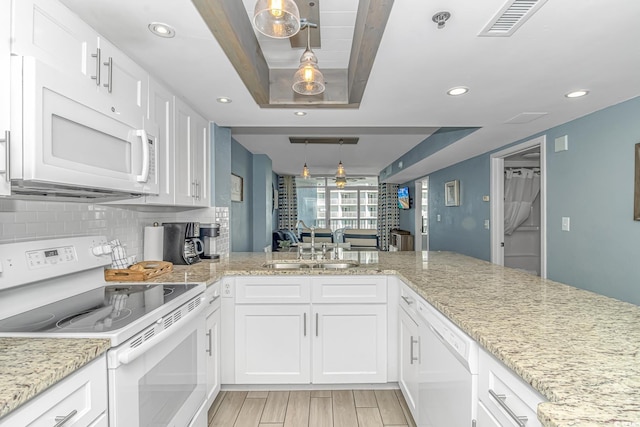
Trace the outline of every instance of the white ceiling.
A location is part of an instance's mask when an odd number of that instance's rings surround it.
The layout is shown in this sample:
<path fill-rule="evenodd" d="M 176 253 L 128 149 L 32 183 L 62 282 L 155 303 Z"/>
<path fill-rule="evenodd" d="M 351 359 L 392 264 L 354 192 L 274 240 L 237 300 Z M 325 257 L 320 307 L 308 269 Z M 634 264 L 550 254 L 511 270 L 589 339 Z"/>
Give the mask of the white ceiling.
<path fill-rule="evenodd" d="M 359 109 L 299 109 L 309 113 L 303 117 L 294 116 L 292 109 L 259 108 L 189 0 L 61 0 L 68 6 L 208 118 L 221 126 L 231 127 L 234 138 L 252 152 L 270 155 L 275 172 L 298 174 L 304 159 L 304 148 L 288 144 L 288 136 L 313 136 L 318 134 L 344 136 L 357 133 L 361 140 L 355 147 L 343 148 L 341 157 L 348 173 L 376 174 L 440 127 L 482 127 L 469 136 L 404 170 L 393 178 L 395 182 L 409 180 L 630 98 L 640 95 L 640 50 L 635 46 L 640 37 L 640 0 L 573 0 L 549 1 L 510 37 L 477 37 L 479 33 L 504 5 L 504 0 L 453 0 L 449 1 L 399 0 L 395 2 Z M 321 0 L 321 26 L 336 27 L 336 40 L 344 36 L 344 27 L 353 26 L 353 12 L 329 13 L 340 8 L 341 0 Z M 338 149 L 309 145 L 306 160 L 314 174 L 335 172 L 331 165 L 337 163 Z M 172 40 L 154 37 L 146 27 L 152 21 L 165 22 L 175 26 L 177 34 Z M 430 17 L 443 9 L 453 14 L 444 29 L 438 30 Z M 521 113 L 547 113 L 529 123 L 504 124 Z M 446 95 L 447 89 L 460 85 L 470 87 L 469 93 L 459 98 Z M 566 99 L 563 94 L 579 88 L 589 89 L 590 95 L 579 99 Z M 326 43 L 323 38 L 323 49 L 338 51 L 339 42 Z M 288 58 L 296 69 L 300 53 L 298 48 Z M 222 95 L 232 98 L 232 104 L 220 104 L 214 100 Z M 318 48 L 319 66 L 323 67 L 323 50 Z M 328 51 L 326 63 L 334 60 Z M 348 0 L 351 9 L 357 1 Z"/>

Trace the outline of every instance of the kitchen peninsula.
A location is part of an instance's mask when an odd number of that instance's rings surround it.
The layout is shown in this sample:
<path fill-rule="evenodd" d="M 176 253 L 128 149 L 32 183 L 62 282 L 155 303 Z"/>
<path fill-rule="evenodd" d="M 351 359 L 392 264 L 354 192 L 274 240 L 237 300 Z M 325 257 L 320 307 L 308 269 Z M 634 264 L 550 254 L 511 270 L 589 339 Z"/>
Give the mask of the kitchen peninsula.
<path fill-rule="evenodd" d="M 151 280 L 155 282 L 204 282 L 211 284 L 225 276 L 334 274 L 341 275 L 396 275 L 486 349 L 550 401 L 538 406 L 538 417 L 544 426 L 639 426 L 640 419 L 640 307 L 469 257 L 447 252 L 379 252 L 350 252 L 351 256 L 359 258 L 360 266 L 352 269 L 333 271 L 310 269 L 290 271 L 276 271 L 263 267 L 267 261 L 296 258 L 294 253 L 236 253 L 218 263 L 202 262 L 192 266 L 175 266 L 173 272 Z M 0 395 L 0 404 L 4 405 L 9 396 Z"/>
<path fill-rule="evenodd" d="M 549 280 L 473 258 L 449 252 L 353 252 L 348 255 L 359 255 L 360 267 L 329 272 L 317 269 L 286 271 L 275 271 L 264 268 L 264 264 L 270 260 L 296 258 L 294 253 L 236 253 L 219 263 L 201 263 L 191 267 L 176 267 L 171 277 L 162 280 L 213 281 L 228 275 L 382 274 L 396 275 L 475 340 L 549 400 L 538 407 L 538 417 L 544 426 L 635 426 L 640 424 L 640 307 Z"/>

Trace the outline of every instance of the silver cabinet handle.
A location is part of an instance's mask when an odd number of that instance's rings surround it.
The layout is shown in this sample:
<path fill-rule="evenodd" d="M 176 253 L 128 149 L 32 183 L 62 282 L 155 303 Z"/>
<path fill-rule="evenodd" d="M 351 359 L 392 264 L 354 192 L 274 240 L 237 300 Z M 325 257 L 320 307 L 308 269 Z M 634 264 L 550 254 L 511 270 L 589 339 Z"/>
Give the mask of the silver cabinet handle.
<path fill-rule="evenodd" d="M 315 334 L 317 338 L 319 335 L 319 315 L 320 314 L 316 313 L 315 318 Z"/>
<path fill-rule="evenodd" d="M 200 192 L 201 192 L 200 188 L 200 184 L 199 180 L 196 180 L 196 200 L 200 200 Z"/>
<path fill-rule="evenodd" d="M 210 299 L 209 304 L 211 304 L 216 301 L 216 300 L 220 298 L 220 295 L 218 295 L 214 296 L 214 297 Z"/>
<path fill-rule="evenodd" d="M 205 351 L 210 355 L 208 356 L 212 356 L 212 331 L 210 328 L 209 330 L 206 334 L 206 335 L 208 338 L 208 349 Z"/>
<path fill-rule="evenodd" d="M 195 181 L 192 181 L 191 185 L 191 189 L 192 195 L 191 197 L 195 199 L 196 195 L 195 197 L 196 188 L 195 185 L 196 185 Z"/>
<path fill-rule="evenodd" d="M 403 295 L 401 295 L 401 297 L 408 305 L 412 305 L 414 301 L 410 298 Z"/>
<path fill-rule="evenodd" d="M 416 357 L 414 354 L 414 344 L 418 344 L 419 343 L 418 339 L 414 339 L 414 336 L 411 336 L 410 339 L 410 364 L 413 364 L 419 360 L 419 357 Z"/>
<path fill-rule="evenodd" d="M 56 423 L 53 427 L 61 427 L 65 425 L 70 419 L 76 415 L 78 411 L 74 409 L 68 415 L 64 416 L 56 416 L 53 420 L 57 422 Z"/>
<path fill-rule="evenodd" d="M 112 94 L 113 84 L 112 86 L 113 72 L 113 58 L 109 57 L 108 61 L 103 63 L 104 65 L 108 67 L 108 72 L 107 83 L 103 84 L 103 86 L 108 88 L 108 92 Z"/>
<path fill-rule="evenodd" d="M 96 58 L 96 74 L 95 76 L 91 76 L 91 80 L 92 79 L 96 80 L 96 85 L 98 86 L 100 85 L 101 73 L 101 49 L 97 48 L 95 54 L 91 54 L 91 57 Z"/>
<path fill-rule="evenodd" d="M 4 139 L 0 139 L 0 142 L 4 142 L 5 144 L 5 154 L 6 158 L 5 171 L 4 169 L 5 174 L 5 178 L 6 182 L 10 182 L 10 163 L 11 165 L 10 156 L 11 152 L 10 147 L 10 138 L 11 134 L 9 130 L 5 131 L 5 135 Z"/>
<path fill-rule="evenodd" d="M 303 320 L 304 326 L 304 335 L 306 338 L 307 334 L 307 314 L 306 312 L 303 314 L 304 318 L 304 322 Z"/>
<path fill-rule="evenodd" d="M 490 388 L 488 392 L 513 420 L 519 427 L 525 427 L 528 419 L 526 416 L 519 416 L 513 412 L 513 410 L 505 402 L 507 396 L 498 394 Z"/>

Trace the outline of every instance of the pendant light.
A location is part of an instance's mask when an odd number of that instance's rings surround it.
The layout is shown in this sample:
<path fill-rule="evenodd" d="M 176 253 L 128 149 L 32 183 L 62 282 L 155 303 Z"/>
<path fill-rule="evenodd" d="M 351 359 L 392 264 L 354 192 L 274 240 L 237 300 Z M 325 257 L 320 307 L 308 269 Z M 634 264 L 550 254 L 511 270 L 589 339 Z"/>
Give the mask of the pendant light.
<path fill-rule="evenodd" d="M 266 36 L 279 39 L 292 37 L 300 31 L 300 21 L 299 10 L 294 0 L 258 0 L 255 5 L 254 11 L 253 22 L 255 29 Z"/>
<path fill-rule="evenodd" d="M 341 189 L 345 188 L 346 184 L 346 173 L 343 165 L 341 161 L 341 159 L 339 159 L 339 161 L 337 169 L 335 176 L 336 186 L 337 188 Z M 340 146 L 339 147 L 339 157 L 341 157 L 341 149 L 343 142 L 342 138 L 339 141 Z"/>
<path fill-rule="evenodd" d="M 297 93 L 304 95 L 317 95 L 323 93 L 325 88 L 324 78 L 317 65 L 318 60 L 310 46 L 310 31 L 311 27 L 316 28 L 317 24 L 304 21 L 302 26 L 307 28 L 307 46 L 300 59 L 300 64 L 298 70 L 294 75 L 292 89 Z"/>
<path fill-rule="evenodd" d="M 305 160 L 303 168 L 301 175 L 302 178 L 306 180 L 310 178 L 311 174 L 306 162 L 307 154 L 307 147 L 308 141 L 305 141 Z"/>

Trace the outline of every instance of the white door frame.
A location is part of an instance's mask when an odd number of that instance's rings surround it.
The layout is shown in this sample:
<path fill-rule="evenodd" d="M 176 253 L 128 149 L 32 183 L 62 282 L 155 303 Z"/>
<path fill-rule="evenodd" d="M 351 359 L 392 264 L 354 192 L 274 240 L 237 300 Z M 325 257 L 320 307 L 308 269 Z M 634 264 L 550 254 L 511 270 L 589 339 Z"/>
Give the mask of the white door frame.
<path fill-rule="evenodd" d="M 414 212 L 414 223 L 415 231 L 414 246 L 414 250 L 418 252 L 422 250 L 422 217 L 421 213 L 422 211 L 422 181 L 425 179 L 423 178 L 415 181 Z"/>
<path fill-rule="evenodd" d="M 546 201 L 547 197 L 546 178 L 546 135 L 538 137 L 495 153 L 491 155 L 490 189 L 491 211 L 491 262 L 500 265 L 504 265 L 504 158 L 532 148 L 538 146 L 540 147 L 540 168 L 541 176 L 540 191 L 541 215 L 540 234 L 541 238 L 540 247 L 540 277 L 547 278 L 547 214 Z"/>

